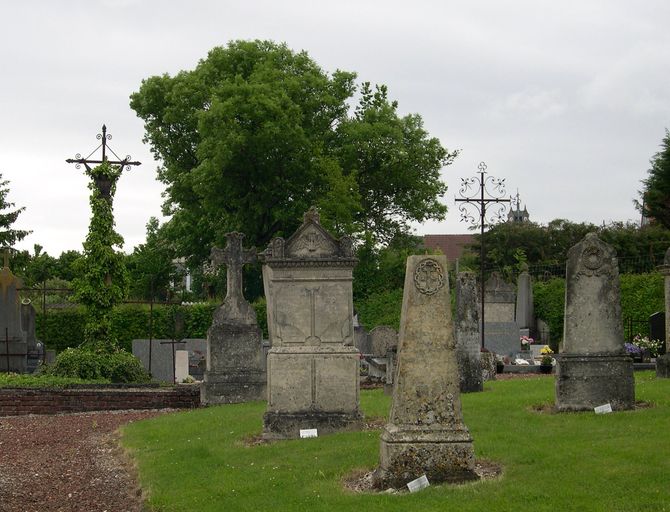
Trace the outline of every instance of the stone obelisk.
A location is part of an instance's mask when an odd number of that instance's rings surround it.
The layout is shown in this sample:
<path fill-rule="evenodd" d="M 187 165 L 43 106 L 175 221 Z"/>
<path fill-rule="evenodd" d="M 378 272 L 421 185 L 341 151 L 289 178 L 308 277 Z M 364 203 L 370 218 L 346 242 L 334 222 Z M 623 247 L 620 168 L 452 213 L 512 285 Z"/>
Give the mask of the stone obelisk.
<path fill-rule="evenodd" d="M 407 261 L 398 349 L 398 368 L 389 420 L 381 436 L 380 465 L 374 476 L 376 486 L 380 488 L 393 487 L 398 488 L 425 474 L 430 482 L 459 481 L 476 479 L 472 439 L 462 419 L 457 361 L 451 317 L 446 256 L 410 256 Z"/>

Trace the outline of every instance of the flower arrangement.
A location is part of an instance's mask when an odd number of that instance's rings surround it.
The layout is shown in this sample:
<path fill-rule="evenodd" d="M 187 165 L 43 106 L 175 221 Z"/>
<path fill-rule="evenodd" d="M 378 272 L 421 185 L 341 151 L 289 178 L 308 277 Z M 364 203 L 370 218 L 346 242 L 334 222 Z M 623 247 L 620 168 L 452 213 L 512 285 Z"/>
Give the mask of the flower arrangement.
<path fill-rule="evenodd" d="M 545 346 L 540 350 L 540 354 L 543 355 L 547 355 L 552 354 L 554 353 L 552 349 L 547 345 L 543 345 Z"/>
<path fill-rule="evenodd" d="M 648 350 L 651 357 L 657 357 L 662 347 L 663 343 L 661 340 L 653 340 L 646 336 L 642 336 L 641 334 L 637 334 L 633 339 L 632 344 L 639 348 L 641 353 L 644 349 Z"/>
<path fill-rule="evenodd" d="M 642 349 L 636 345 L 632 343 L 626 343 L 625 342 L 624 347 L 628 355 L 634 356 L 638 356 L 642 353 Z"/>
<path fill-rule="evenodd" d="M 527 350 L 531 347 L 529 346 L 534 343 L 534 342 L 533 338 L 524 335 L 520 337 L 520 341 L 522 350 Z"/>

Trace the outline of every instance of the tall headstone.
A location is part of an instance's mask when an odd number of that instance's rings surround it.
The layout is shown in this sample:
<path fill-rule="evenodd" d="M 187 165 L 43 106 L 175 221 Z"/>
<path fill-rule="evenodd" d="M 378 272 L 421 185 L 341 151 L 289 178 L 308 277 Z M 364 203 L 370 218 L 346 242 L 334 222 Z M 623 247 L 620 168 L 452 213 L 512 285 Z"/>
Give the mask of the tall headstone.
<path fill-rule="evenodd" d="M 556 384 L 556 406 L 559 411 L 591 410 L 595 407 L 609 403 L 614 410 L 631 409 L 634 405 L 635 397 L 632 359 L 625 353 L 622 319 L 618 264 L 614 248 L 598 239 L 596 233 L 588 233 L 584 239 L 569 250 L 566 265 L 566 282 L 563 353 L 558 356 Z"/>
<path fill-rule="evenodd" d="M 26 336 L 22 328 L 21 311 L 21 303 L 17 289 L 22 286 L 22 281 L 12 273 L 8 265 L 8 253 L 4 253 L 4 267 L 0 271 L 0 371 L 6 372 L 25 373 L 27 369 L 27 354 L 28 350 Z"/>
<path fill-rule="evenodd" d="M 261 331 L 258 325 L 255 311 L 243 296 L 242 273 L 243 266 L 256 260 L 255 248 L 243 249 L 243 233 L 234 232 L 226 234 L 227 242 L 224 250 L 213 248 L 211 258 L 215 265 L 225 264 L 227 271 L 227 293 L 223 303 L 214 312 L 212 324 L 207 333 L 207 363 L 201 390 L 201 401 L 206 404 L 236 403 L 264 399 L 266 395 L 266 375 L 263 369 L 262 355 L 263 351 Z"/>
<path fill-rule="evenodd" d="M 506 282 L 498 272 L 493 272 L 485 285 L 484 297 L 485 303 L 485 347 L 497 354 L 511 356 L 517 353 L 520 349 L 519 326 L 515 320 L 516 295 L 514 285 Z"/>
<path fill-rule="evenodd" d="M 534 335 L 534 320 L 533 295 L 531 277 L 528 271 L 528 265 L 523 263 L 522 270 L 517 279 L 516 306 L 515 319 L 523 335 L 530 336 Z"/>
<path fill-rule="evenodd" d="M 461 392 L 477 392 L 483 390 L 483 379 L 480 358 L 481 358 L 480 309 L 479 293 L 475 275 L 471 272 L 460 272 L 456 277 L 455 293 L 456 297 L 456 318 L 454 324 L 457 357 Z"/>
<path fill-rule="evenodd" d="M 660 378 L 670 378 L 670 321 L 666 320 L 670 318 L 670 248 L 665 252 L 664 264 L 659 267 L 660 272 L 664 275 L 665 307 L 665 354 L 656 358 L 656 375 Z"/>
<path fill-rule="evenodd" d="M 455 344 L 451 319 L 446 256 L 438 255 L 426 256 L 410 256 L 407 261 L 398 349 L 398 368 L 389 420 L 381 434 L 380 465 L 374 475 L 375 485 L 380 488 L 393 487 L 398 488 L 425 474 L 430 482 L 476 480 L 472 439 L 462 418 Z"/>
<path fill-rule="evenodd" d="M 354 332 L 353 325 L 352 270 L 356 263 L 351 241 L 347 236 L 337 240 L 320 225 L 318 212 L 313 207 L 305 214 L 303 223 L 289 239 L 274 238 L 264 253 L 263 277 L 267 305 L 268 327 L 271 345 L 267 360 L 268 382 L 268 402 L 264 420 L 264 437 L 269 438 L 298 438 L 300 429 L 317 429 L 319 434 L 357 427 L 360 423 L 359 400 L 359 352 L 353 345 Z"/>

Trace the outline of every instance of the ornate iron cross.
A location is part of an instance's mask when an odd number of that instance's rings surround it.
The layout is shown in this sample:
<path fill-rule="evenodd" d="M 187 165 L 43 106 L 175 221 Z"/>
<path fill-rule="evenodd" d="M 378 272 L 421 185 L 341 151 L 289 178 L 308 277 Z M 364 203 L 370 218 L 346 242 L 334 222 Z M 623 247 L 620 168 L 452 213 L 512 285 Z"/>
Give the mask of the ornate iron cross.
<path fill-rule="evenodd" d="M 80 153 L 76 154 L 74 159 L 66 159 L 66 163 L 75 163 L 75 166 L 78 170 L 83 164 L 90 175 L 91 169 L 90 164 L 100 164 L 107 162 L 113 165 L 117 165 L 120 171 L 126 170 L 130 170 L 131 166 L 141 165 L 140 161 L 131 161 L 131 156 L 129 155 L 122 159 L 107 145 L 107 141 L 112 139 L 112 135 L 107 133 L 104 123 L 102 126 L 102 133 L 97 134 L 96 138 L 102 142 L 86 157 L 83 159 Z M 109 201 L 111 200 L 111 189 L 117 177 L 103 176 L 92 176 L 97 187 L 102 197 Z M 91 156 L 100 149 L 102 147 L 102 156 L 100 160 L 90 159 Z M 106 153 L 108 149 L 118 160 L 109 160 Z"/>
<path fill-rule="evenodd" d="M 504 220 L 503 214 L 506 210 L 506 204 L 511 202 L 511 198 L 504 198 L 505 192 L 505 180 L 486 175 L 487 165 L 481 161 L 478 167 L 480 173 L 480 177 L 461 178 L 462 182 L 459 191 L 460 198 L 454 199 L 459 205 L 459 210 L 461 214 L 461 221 L 465 221 L 475 226 L 480 225 L 480 273 L 481 301 L 481 347 L 485 348 L 484 319 L 485 302 L 484 298 L 485 292 L 484 269 L 485 254 L 484 243 L 484 232 L 487 219 L 487 207 L 490 203 L 494 207 L 488 220 L 490 224 Z M 471 205 L 479 212 L 479 223 L 474 215 L 466 209 Z"/>
<path fill-rule="evenodd" d="M 226 301 L 231 300 L 244 300 L 242 281 L 242 272 L 244 264 L 254 263 L 257 257 L 255 248 L 245 249 L 243 247 L 244 233 L 233 232 L 226 234 L 227 241 L 225 249 L 215 247 L 211 249 L 210 259 L 215 266 L 226 265 L 227 283 Z"/>

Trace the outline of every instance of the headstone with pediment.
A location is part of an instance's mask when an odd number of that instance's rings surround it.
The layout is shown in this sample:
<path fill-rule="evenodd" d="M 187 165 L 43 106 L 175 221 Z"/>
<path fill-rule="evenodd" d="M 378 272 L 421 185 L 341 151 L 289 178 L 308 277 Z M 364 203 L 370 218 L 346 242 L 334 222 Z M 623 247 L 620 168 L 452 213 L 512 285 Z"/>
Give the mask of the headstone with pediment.
<path fill-rule="evenodd" d="M 583 240 L 571 248 L 567 253 L 563 352 L 557 357 L 556 388 L 556 406 L 559 411 L 591 410 L 595 407 L 609 403 L 614 410 L 630 409 L 634 407 L 635 397 L 632 359 L 625 353 L 621 305 L 620 281 L 616 253 L 611 246 L 601 241 L 595 233 L 588 233 Z"/>
<path fill-rule="evenodd" d="M 27 362 L 28 346 L 25 332 L 22 328 L 21 305 L 18 290 L 22 285 L 21 280 L 12 273 L 8 265 L 8 256 L 6 252 L 3 267 L 0 271 L 0 371 L 5 372 L 25 373 L 27 369 Z"/>
<path fill-rule="evenodd" d="M 243 296 L 242 275 L 242 266 L 257 261 L 255 248 L 243 249 L 244 234 L 235 232 L 226 234 L 227 242 L 225 249 L 213 248 L 211 258 L 215 265 L 225 264 L 227 271 L 227 293 L 224 301 L 214 313 L 212 324 L 207 333 L 207 356 L 206 369 L 201 387 L 201 401 L 206 404 L 237 403 L 264 399 L 266 394 L 266 376 L 262 359 L 263 351 L 261 331 L 257 324 L 256 312 Z"/>
<path fill-rule="evenodd" d="M 301 429 L 318 429 L 319 434 L 354 428 L 360 424 L 359 399 L 359 352 L 354 346 L 352 274 L 356 262 L 351 241 L 347 236 L 337 240 L 321 226 L 318 212 L 312 207 L 304 216 L 304 222 L 289 239 L 274 238 L 263 255 L 263 276 L 267 307 L 268 328 L 271 346 L 267 358 L 268 405 L 264 418 L 264 437 L 269 438 L 297 438 Z"/>

